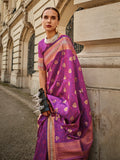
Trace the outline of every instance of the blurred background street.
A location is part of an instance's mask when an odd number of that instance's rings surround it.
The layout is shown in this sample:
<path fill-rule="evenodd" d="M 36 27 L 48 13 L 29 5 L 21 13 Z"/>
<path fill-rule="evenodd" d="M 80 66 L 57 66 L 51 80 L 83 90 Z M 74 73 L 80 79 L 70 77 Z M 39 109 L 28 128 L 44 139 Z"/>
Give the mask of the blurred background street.
<path fill-rule="evenodd" d="M 26 95 L 29 93 L 13 87 L 6 86 L 2 86 L 4 85 L 0 84 L 0 160 L 32 160 L 34 155 L 35 148 L 37 135 L 37 117 L 33 112 L 33 110 L 28 107 L 31 97 Z M 28 105 L 24 102 L 29 102 Z M 23 98 L 23 103 L 22 101 Z M 31 104 L 32 106 L 32 101 Z"/>

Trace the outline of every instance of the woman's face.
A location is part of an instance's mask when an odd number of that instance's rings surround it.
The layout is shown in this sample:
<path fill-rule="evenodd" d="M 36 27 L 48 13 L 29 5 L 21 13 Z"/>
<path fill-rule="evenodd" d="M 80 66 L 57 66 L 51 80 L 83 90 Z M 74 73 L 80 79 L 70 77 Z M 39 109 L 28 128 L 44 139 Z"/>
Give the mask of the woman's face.
<path fill-rule="evenodd" d="M 51 9 L 47 9 L 49 10 L 45 10 L 42 17 L 42 23 L 43 27 L 45 30 L 46 31 L 53 32 L 51 31 L 56 31 L 56 28 L 59 23 L 58 19 L 58 15 L 57 12 Z"/>

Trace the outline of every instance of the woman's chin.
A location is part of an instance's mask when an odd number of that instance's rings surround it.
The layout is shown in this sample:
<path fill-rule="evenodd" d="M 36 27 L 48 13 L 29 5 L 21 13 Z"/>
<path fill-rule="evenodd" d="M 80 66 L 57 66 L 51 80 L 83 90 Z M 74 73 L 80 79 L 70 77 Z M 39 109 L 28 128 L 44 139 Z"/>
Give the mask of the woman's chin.
<path fill-rule="evenodd" d="M 49 28 L 45 28 L 45 31 L 52 32 L 56 31 L 54 30 L 56 29 Z"/>

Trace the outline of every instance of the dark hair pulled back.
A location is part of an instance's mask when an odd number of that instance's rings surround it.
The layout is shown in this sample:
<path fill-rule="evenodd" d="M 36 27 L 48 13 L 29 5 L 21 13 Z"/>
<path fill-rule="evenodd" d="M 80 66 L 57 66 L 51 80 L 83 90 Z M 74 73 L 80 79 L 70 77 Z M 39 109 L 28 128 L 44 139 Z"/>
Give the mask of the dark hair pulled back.
<path fill-rule="evenodd" d="M 42 18 L 45 11 L 48 10 L 52 9 L 53 10 L 57 12 L 58 18 L 58 22 L 60 19 L 60 14 L 58 10 L 56 8 L 52 7 L 48 7 L 44 9 L 41 15 L 41 19 Z"/>

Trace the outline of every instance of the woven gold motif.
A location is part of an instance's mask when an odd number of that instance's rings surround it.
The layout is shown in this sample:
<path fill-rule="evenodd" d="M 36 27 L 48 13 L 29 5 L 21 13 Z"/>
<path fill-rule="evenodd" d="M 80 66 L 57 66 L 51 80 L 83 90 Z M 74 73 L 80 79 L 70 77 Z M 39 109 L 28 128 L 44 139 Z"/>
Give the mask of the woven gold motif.
<path fill-rule="evenodd" d="M 51 73 L 52 71 L 51 66 L 49 70 Z"/>
<path fill-rule="evenodd" d="M 74 59 L 71 57 L 70 56 L 69 61 L 72 61 Z"/>
<path fill-rule="evenodd" d="M 74 119 L 73 115 L 70 119 L 70 121 L 73 121 Z"/>
<path fill-rule="evenodd" d="M 72 73 L 72 70 L 70 69 L 69 68 L 68 73 Z"/>
<path fill-rule="evenodd" d="M 77 104 L 75 103 L 73 103 L 72 107 L 75 108 L 77 108 Z"/>
<path fill-rule="evenodd" d="M 86 100 L 83 102 L 87 105 L 88 104 L 88 100 Z"/>
<path fill-rule="evenodd" d="M 76 89 L 74 93 L 76 95 L 77 94 Z"/>
<path fill-rule="evenodd" d="M 56 99 L 51 102 L 56 103 Z"/>
<path fill-rule="evenodd" d="M 58 70 L 57 75 L 59 75 L 60 71 L 59 72 Z"/>
<path fill-rule="evenodd" d="M 66 80 L 66 76 L 64 76 L 64 80 Z"/>
<path fill-rule="evenodd" d="M 56 135 L 56 141 L 60 140 L 59 139 L 58 135 L 57 137 Z"/>
<path fill-rule="evenodd" d="M 64 88 L 64 92 L 66 92 L 66 88 Z"/>
<path fill-rule="evenodd" d="M 65 107 L 64 110 L 66 113 L 68 111 L 68 107 Z"/>
<path fill-rule="evenodd" d="M 72 131 L 72 129 L 68 129 L 68 132 L 71 133 Z"/>
<path fill-rule="evenodd" d="M 79 69 L 79 71 L 83 70 L 80 68 L 82 67 L 77 68 Z"/>
<path fill-rule="evenodd" d="M 60 83 L 58 81 L 56 85 L 58 88 L 60 85 Z"/>
<path fill-rule="evenodd" d="M 62 129 L 63 129 L 63 126 L 59 127 Z"/>
<path fill-rule="evenodd" d="M 88 122 L 86 120 L 85 125 L 86 126 L 88 126 Z"/>
<path fill-rule="evenodd" d="M 79 90 L 80 93 L 83 93 L 83 88 L 80 89 L 82 90 Z"/>
<path fill-rule="evenodd" d="M 51 95 L 53 92 L 52 88 L 50 91 Z"/>
<path fill-rule="evenodd" d="M 68 82 L 68 86 L 70 86 L 70 82 Z"/>
<path fill-rule="evenodd" d="M 76 58 L 77 57 L 73 56 L 73 60 L 76 60 Z"/>
<path fill-rule="evenodd" d="M 54 64 L 58 64 L 58 62 L 59 61 L 55 60 Z"/>
<path fill-rule="evenodd" d="M 63 62 L 62 67 L 65 68 L 66 66 L 65 62 L 64 64 Z"/>
<path fill-rule="evenodd" d="M 81 135 L 81 131 L 78 131 L 77 134 L 80 138 Z"/>
<path fill-rule="evenodd" d="M 64 100 L 63 103 L 66 103 L 68 101 Z"/>
<path fill-rule="evenodd" d="M 66 138 L 69 140 L 72 138 L 68 137 Z"/>
<path fill-rule="evenodd" d="M 58 108 L 55 108 L 55 112 L 58 112 Z"/>

